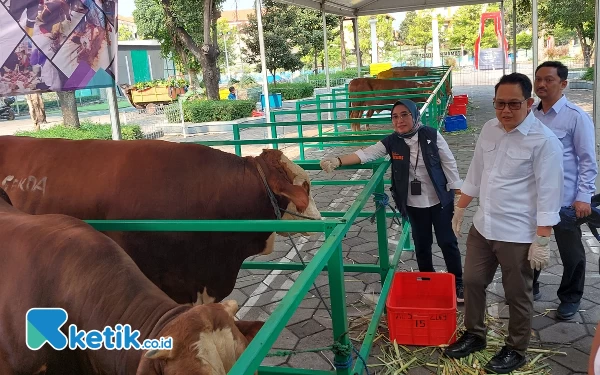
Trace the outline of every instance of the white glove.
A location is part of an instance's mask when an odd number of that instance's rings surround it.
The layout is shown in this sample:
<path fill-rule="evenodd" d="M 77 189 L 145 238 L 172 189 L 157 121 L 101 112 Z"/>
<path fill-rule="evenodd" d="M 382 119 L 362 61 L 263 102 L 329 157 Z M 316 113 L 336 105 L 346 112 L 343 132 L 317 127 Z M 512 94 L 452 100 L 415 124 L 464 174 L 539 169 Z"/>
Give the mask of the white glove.
<path fill-rule="evenodd" d="M 530 245 L 528 256 L 531 266 L 531 268 L 539 271 L 548 265 L 549 259 L 549 237 L 541 237 L 537 236 L 539 237 Z"/>
<path fill-rule="evenodd" d="M 329 173 L 333 171 L 335 169 L 340 166 L 340 162 L 338 158 L 336 157 L 327 157 L 323 159 L 320 162 L 321 169 Z"/>
<path fill-rule="evenodd" d="M 465 208 L 461 208 L 456 206 L 454 208 L 454 214 L 452 220 L 452 228 L 454 232 L 457 237 L 462 237 L 461 230 L 464 214 Z"/>
<path fill-rule="evenodd" d="M 459 200 L 460 200 L 461 194 L 456 194 L 455 192 L 454 199 L 454 203 L 455 209 Z"/>

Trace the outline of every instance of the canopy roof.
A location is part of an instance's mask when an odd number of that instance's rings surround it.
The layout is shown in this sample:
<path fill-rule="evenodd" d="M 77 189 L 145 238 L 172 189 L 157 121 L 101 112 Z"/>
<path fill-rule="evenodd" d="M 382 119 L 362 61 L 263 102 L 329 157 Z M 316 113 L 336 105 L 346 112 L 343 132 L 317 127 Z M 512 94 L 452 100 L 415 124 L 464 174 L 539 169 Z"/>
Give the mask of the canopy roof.
<path fill-rule="evenodd" d="M 277 0 L 280 2 L 305 7 L 312 8 L 320 10 L 322 6 L 326 13 L 352 17 L 370 15 L 425 9 L 456 6 L 471 4 L 477 4 L 487 2 L 480 0 Z"/>

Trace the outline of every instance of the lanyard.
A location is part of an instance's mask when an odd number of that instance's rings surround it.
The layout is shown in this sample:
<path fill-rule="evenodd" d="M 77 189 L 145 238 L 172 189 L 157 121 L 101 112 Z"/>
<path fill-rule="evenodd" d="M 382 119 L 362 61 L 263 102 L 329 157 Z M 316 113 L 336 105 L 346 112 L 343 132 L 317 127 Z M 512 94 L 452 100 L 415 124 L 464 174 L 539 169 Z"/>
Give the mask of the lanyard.
<path fill-rule="evenodd" d="M 417 139 L 417 152 L 416 161 L 414 166 L 413 168 L 415 181 L 417 179 L 416 174 L 416 172 L 418 164 L 419 158 L 420 143 Z M 409 162 L 410 160 L 410 155 L 409 157 Z"/>

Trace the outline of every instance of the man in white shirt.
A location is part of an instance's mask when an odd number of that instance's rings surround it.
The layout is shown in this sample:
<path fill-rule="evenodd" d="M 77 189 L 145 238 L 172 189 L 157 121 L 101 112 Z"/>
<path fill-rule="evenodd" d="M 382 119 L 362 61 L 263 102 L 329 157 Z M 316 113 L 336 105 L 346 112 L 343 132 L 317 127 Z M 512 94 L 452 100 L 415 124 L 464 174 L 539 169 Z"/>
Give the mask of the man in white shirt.
<path fill-rule="evenodd" d="M 595 147 L 595 131 L 593 123 L 589 115 L 579 107 L 567 100 L 562 91 L 567 86 L 568 68 L 558 61 L 546 61 L 536 68 L 534 87 L 537 95 L 541 100 L 533 110 L 534 115 L 555 133 L 563 145 L 564 183 L 564 194 L 559 199 L 563 207 L 574 207 L 577 218 L 588 217 L 591 213 L 591 199 L 595 192 L 595 182 L 598 172 Z M 563 320 L 571 320 L 579 308 L 581 298 L 584 290 L 586 259 L 580 226 L 563 226 L 559 225 L 554 227 L 554 232 L 564 269 L 560 286 L 557 293 L 561 302 L 557 309 L 556 318 Z M 534 300 L 540 298 L 538 278 L 540 273 L 535 271 L 533 288 Z"/>
<path fill-rule="evenodd" d="M 448 357 L 461 358 L 486 347 L 486 328 L 484 324 L 486 305 L 486 288 L 493 280 L 497 267 L 501 266 L 503 287 L 509 306 L 509 327 L 505 345 L 485 366 L 485 370 L 497 373 L 508 373 L 526 364 L 525 353 L 529 345 L 533 307 L 532 288 L 533 268 L 540 269 L 547 265 L 549 258 L 549 243 L 552 227 L 560 221 L 560 201 L 556 198 L 562 196 L 563 169 L 562 146 L 556 135 L 536 118 L 531 111 L 534 100 L 531 96 L 532 84 L 528 77 L 519 73 L 502 76 L 495 88 L 494 106 L 496 110 L 496 119 L 489 120 L 482 128 L 466 178 L 461 188 L 462 194 L 456 206 L 452 226 L 459 237 L 465 209 L 474 197 L 479 197 L 479 206 L 468 235 L 463 281 L 465 289 L 465 333 L 444 351 Z"/>

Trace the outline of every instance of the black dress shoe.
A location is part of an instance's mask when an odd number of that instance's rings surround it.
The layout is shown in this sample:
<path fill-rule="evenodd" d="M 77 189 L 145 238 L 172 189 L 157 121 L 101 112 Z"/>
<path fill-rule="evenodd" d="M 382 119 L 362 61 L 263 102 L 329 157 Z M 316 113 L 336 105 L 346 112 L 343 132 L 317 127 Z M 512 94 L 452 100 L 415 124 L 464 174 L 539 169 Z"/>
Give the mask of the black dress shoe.
<path fill-rule="evenodd" d="M 474 352 L 482 350 L 486 348 L 486 341 L 485 339 L 468 332 L 465 332 L 456 342 L 450 345 L 445 349 L 444 354 L 449 357 L 458 359 L 465 357 Z"/>
<path fill-rule="evenodd" d="M 504 346 L 483 368 L 489 373 L 503 374 L 507 374 L 521 367 L 526 364 L 526 358 L 522 355 L 506 346 Z"/>
<path fill-rule="evenodd" d="M 556 318 L 562 320 L 568 320 L 572 319 L 579 310 L 580 302 L 574 303 L 569 303 L 561 302 L 558 307 L 557 310 L 556 314 Z"/>

